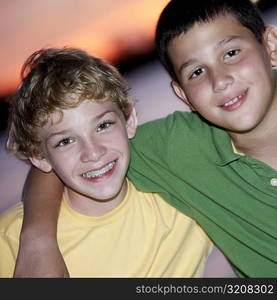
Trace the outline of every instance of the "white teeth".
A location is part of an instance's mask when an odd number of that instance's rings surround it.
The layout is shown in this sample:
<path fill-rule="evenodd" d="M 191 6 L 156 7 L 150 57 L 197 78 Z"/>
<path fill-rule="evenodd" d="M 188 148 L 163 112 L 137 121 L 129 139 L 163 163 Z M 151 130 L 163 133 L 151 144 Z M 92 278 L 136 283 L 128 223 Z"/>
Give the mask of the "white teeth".
<path fill-rule="evenodd" d="M 225 107 L 229 106 L 235 103 L 240 99 L 241 99 L 242 96 L 241 95 L 237 97 L 236 97 L 223 105 Z"/>
<path fill-rule="evenodd" d="M 91 171 L 86 173 L 83 173 L 82 176 L 86 178 L 94 178 L 102 176 L 113 168 L 115 164 L 115 161 L 114 161 L 110 163 L 101 169 L 95 171 Z"/>

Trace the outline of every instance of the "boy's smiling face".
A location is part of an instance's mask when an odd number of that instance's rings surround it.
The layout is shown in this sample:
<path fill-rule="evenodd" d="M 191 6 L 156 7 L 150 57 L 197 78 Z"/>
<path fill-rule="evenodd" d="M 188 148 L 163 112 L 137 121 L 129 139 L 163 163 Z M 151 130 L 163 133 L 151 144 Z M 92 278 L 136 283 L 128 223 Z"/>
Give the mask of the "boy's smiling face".
<path fill-rule="evenodd" d="M 98 103 L 86 100 L 77 107 L 72 109 L 63 110 L 63 116 L 60 122 L 57 122 L 60 116 L 58 113 L 54 113 L 48 122 L 39 132 L 42 142 L 42 149 L 43 159 L 31 158 L 32 163 L 42 170 L 48 173 L 52 168 L 68 188 L 70 198 L 77 202 L 88 197 L 97 200 L 110 200 L 119 202 L 125 197 L 124 183 L 130 157 L 128 139 L 134 136 L 136 128 L 136 118 L 134 110 L 126 123 L 122 112 L 115 103 L 110 102 Z"/>
<path fill-rule="evenodd" d="M 197 23 L 185 33 L 175 38 L 169 43 L 168 54 L 177 76 L 179 83 L 173 82 L 172 85 L 177 95 L 189 104 L 193 110 L 197 111 L 205 118 L 211 122 L 226 129 L 231 132 L 247 132 L 252 130 L 265 120 L 274 98 L 276 103 L 275 84 L 269 54 L 277 49 L 276 35 L 276 28 L 266 29 L 264 46 L 257 41 L 253 33 L 239 23 L 233 16 L 227 14 L 219 16 L 207 23 Z"/>

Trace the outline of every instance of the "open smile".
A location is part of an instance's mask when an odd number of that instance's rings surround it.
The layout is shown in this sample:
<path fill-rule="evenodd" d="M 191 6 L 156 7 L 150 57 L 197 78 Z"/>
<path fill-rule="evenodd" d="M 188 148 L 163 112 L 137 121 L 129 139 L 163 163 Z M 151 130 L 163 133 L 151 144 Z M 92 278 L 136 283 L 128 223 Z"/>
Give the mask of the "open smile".
<path fill-rule="evenodd" d="M 101 178 L 108 175 L 112 173 L 116 164 L 116 161 L 112 161 L 101 168 L 96 170 L 91 170 L 85 173 L 82 173 L 81 175 L 84 179 L 88 180 L 92 180 L 96 179 Z"/>
<path fill-rule="evenodd" d="M 231 111 L 236 109 L 241 106 L 242 103 L 246 100 L 247 90 L 245 92 L 240 95 L 237 96 L 233 98 L 229 99 L 222 105 L 221 106 L 224 110 Z"/>

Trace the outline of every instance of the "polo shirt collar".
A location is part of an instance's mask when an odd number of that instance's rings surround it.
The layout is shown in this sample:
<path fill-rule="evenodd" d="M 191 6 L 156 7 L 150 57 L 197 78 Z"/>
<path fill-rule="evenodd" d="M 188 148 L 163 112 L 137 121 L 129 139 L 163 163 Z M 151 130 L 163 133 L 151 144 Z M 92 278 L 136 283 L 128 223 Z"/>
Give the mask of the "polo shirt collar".
<path fill-rule="evenodd" d="M 217 152 L 218 156 L 216 163 L 216 164 L 220 166 L 224 166 L 241 158 L 242 156 L 241 154 L 237 153 L 235 153 L 235 149 L 232 143 L 232 141 L 228 133 L 225 131 L 221 129 L 216 128 L 213 132 L 213 136 L 215 148 Z"/>

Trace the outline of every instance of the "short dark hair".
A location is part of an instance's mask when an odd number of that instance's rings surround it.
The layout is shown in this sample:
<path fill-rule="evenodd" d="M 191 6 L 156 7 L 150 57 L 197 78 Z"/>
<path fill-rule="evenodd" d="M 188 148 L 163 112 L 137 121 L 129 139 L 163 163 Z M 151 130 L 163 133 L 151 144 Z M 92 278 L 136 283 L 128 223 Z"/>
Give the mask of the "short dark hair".
<path fill-rule="evenodd" d="M 163 10 L 159 18 L 156 29 L 156 49 L 160 60 L 174 80 L 177 80 L 176 76 L 168 55 L 168 46 L 171 40 L 183 33 L 185 33 L 196 23 L 203 22 L 207 22 L 222 14 L 231 14 L 245 27 L 249 29 L 255 36 L 258 41 L 261 42 L 263 34 L 265 30 L 265 25 L 260 12 L 255 4 L 254 4 L 249 0 L 195 0 L 191 1 L 183 0 L 171 0 Z"/>

